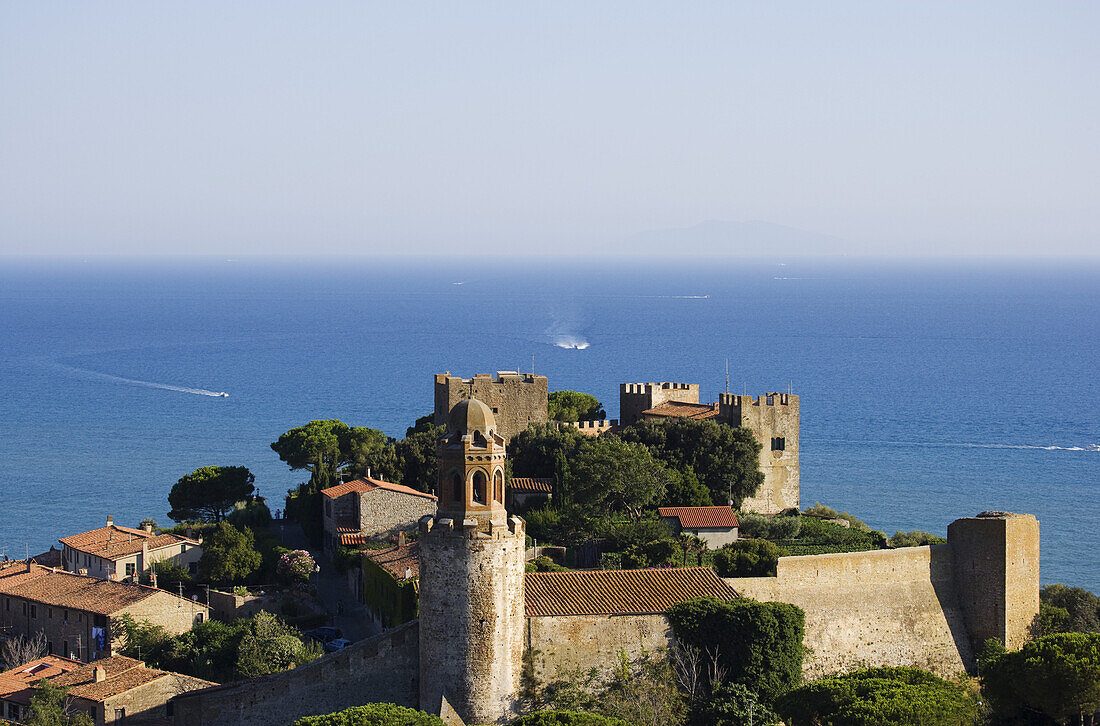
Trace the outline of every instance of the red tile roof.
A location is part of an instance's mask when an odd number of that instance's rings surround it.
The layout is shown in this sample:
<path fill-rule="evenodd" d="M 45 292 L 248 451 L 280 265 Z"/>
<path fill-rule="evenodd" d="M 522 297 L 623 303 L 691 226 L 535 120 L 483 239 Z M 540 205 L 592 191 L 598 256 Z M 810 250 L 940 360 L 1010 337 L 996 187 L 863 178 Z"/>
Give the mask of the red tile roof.
<path fill-rule="evenodd" d="M 518 490 L 545 493 L 553 493 L 553 480 L 549 478 L 541 478 L 513 477 L 511 481 L 511 489 Z"/>
<path fill-rule="evenodd" d="M 0 593 L 55 607 L 66 608 L 111 616 L 158 593 L 179 597 L 171 593 L 142 585 L 128 584 L 32 565 L 29 572 L 24 562 L 14 561 L 0 567 Z"/>
<path fill-rule="evenodd" d="M 116 655 L 98 660 L 52 679 L 53 684 L 69 688 L 69 695 L 88 700 L 98 702 L 161 678 L 172 676 L 176 678 L 180 685 L 191 685 L 186 690 L 218 685 L 211 682 L 154 669 L 147 668 L 143 662 L 123 656 Z M 100 682 L 95 681 L 95 668 L 104 668 L 107 677 Z"/>
<path fill-rule="evenodd" d="M 406 545 L 392 547 L 380 550 L 364 550 L 363 554 L 381 567 L 398 580 L 406 580 L 406 569 L 411 571 L 408 579 L 419 578 L 419 542 L 414 542 Z"/>
<path fill-rule="evenodd" d="M 345 482 L 321 491 L 324 496 L 335 499 L 350 493 L 362 493 L 378 489 L 436 500 L 435 496 L 406 486 L 371 478 L 361 478 L 349 482 Z"/>
<path fill-rule="evenodd" d="M 738 597 L 737 593 L 708 566 L 670 569 L 550 572 L 525 573 L 525 602 L 527 616 L 652 614 L 665 612 L 670 607 L 686 600 L 707 595 L 728 601 Z"/>
<path fill-rule="evenodd" d="M 341 545 L 348 547 L 354 547 L 366 545 L 370 540 L 367 536 L 360 533 L 345 533 L 340 535 L 340 539 Z"/>
<path fill-rule="evenodd" d="M 674 402 L 670 401 L 642 412 L 643 416 L 684 418 L 697 419 L 708 419 L 720 415 L 717 406 L 712 404 L 703 404 L 683 402 Z"/>
<path fill-rule="evenodd" d="M 738 527 L 738 521 L 735 513 L 730 506 L 712 506 L 708 507 L 662 507 L 658 509 L 659 516 L 678 519 L 682 528 L 690 529 L 705 528 L 719 528 L 723 529 Z"/>
<path fill-rule="evenodd" d="M 32 685 L 39 680 L 53 677 L 82 667 L 84 664 L 79 661 L 52 655 L 46 655 L 4 672 L 0 673 L 0 699 L 22 704 L 29 704 L 33 690 Z"/>
<path fill-rule="evenodd" d="M 129 528 L 111 524 L 107 526 L 61 539 L 61 543 L 73 549 L 106 559 L 114 560 L 142 551 L 143 543 L 151 550 L 182 544 L 198 545 L 197 541 L 172 534 L 153 534 L 140 529 Z"/>

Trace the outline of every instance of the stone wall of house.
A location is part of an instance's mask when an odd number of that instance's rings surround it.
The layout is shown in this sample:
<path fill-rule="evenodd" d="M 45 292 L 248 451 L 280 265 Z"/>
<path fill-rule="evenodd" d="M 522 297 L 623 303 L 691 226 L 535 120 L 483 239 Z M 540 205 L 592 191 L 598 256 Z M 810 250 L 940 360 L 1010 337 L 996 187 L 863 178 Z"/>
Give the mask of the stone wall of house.
<path fill-rule="evenodd" d="M 106 699 L 101 704 L 78 698 L 74 700 L 76 707 L 82 710 L 94 710 L 96 714 L 96 724 L 129 723 L 135 719 L 146 720 L 166 718 L 166 704 L 173 696 L 207 687 L 210 683 L 179 674 L 170 674 Z M 123 709 L 125 713 L 117 713 Z"/>
<path fill-rule="evenodd" d="M 436 375 L 434 379 L 435 391 L 435 410 L 434 417 L 436 425 L 446 425 L 449 413 L 457 403 L 464 399 L 473 397 L 487 404 L 492 410 L 498 428 L 496 432 L 507 441 L 533 423 L 544 423 L 548 421 L 548 378 L 540 375 L 499 372 L 495 378 L 487 374 L 478 374 L 469 380 L 446 373 Z"/>
<path fill-rule="evenodd" d="M 176 726 L 285 726 L 304 716 L 324 714 L 367 703 L 386 702 L 414 708 L 418 707 L 419 675 L 419 632 L 416 620 L 286 672 L 220 686 L 177 696 L 171 701 L 172 723 Z"/>
<path fill-rule="evenodd" d="M 50 653 L 67 657 L 72 657 L 88 662 L 98 653 L 93 636 L 97 616 L 92 613 L 76 609 L 57 608 L 13 596 L 2 595 L 0 599 L 0 632 L 6 632 L 14 635 L 31 636 L 39 632 L 45 633 Z M 101 621 L 106 626 L 106 618 Z"/>
<path fill-rule="evenodd" d="M 359 513 L 360 530 L 365 536 L 386 539 L 396 537 L 399 531 L 410 531 L 415 530 L 421 517 L 436 514 L 436 501 L 429 498 L 381 489 L 374 489 L 361 494 Z"/>
<path fill-rule="evenodd" d="M 188 631 L 197 623 L 205 621 L 209 618 L 209 609 L 203 604 L 187 598 L 181 598 L 165 591 L 145 588 L 152 591 L 152 595 L 111 615 L 111 637 L 114 637 L 116 629 L 113 623 L 123 614 L 129 614 L 137 621 L 145 621 L 165 628 L 170 634 L 175 635 Z"/>
<path fill-rule="evenodd" d="M 589 615 L 528 617 L 526 645 L 533 664 L 536 681 L 542 685 L 552 682 L 566 672 L 579 669 L 585 671 L 594 667 L 606 675 L 618 664 L 620 651 L 633 663 L 646 654 L 661 658 L 671 645 L 673 637 L 672 628 L 666 616 L 662 614 L 640 615 Z"/>

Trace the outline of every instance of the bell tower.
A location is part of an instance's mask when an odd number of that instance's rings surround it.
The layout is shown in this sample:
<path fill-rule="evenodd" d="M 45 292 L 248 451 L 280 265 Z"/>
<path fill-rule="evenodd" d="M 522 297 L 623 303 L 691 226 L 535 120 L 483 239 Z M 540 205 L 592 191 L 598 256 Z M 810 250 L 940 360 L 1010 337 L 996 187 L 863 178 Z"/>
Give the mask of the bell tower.
<path fill-rule="evenodd" d="M 438 513 L 420 519 L 420 573 L 419 577 L 420 709 L 444 716 L 453 710 L 466 724 L 505 724 L 514 718 L 520 682 L 524 644 L 524 575 L 525 523 L 521 518 L 508 515 L 504 505 L 505 444 L 490 407 L 473 397 L 457 403 L 449 413 L 445 435 L 438 441 Z"/>
<path fill-rule="evenodd" d="M 504 478 L 505 446 L 504 439 L 498 434 L 494 416 L 490 408 L 478 399 L 468 398 L 456 404 L 449 415 L 446 435 L 439 442 L 438 504 L 437 515 L 461 522 L 469 518 L 476 519 L 479 531 L 487 531 L 492 523 L 503 525 L 507 517 L 504 502 Z"/>

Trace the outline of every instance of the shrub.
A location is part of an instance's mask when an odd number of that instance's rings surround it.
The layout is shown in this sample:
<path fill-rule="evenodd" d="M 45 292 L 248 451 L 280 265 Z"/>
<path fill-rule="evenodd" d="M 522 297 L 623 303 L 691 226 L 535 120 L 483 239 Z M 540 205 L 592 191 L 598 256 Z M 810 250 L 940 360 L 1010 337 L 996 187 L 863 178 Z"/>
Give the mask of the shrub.
<path fill-rule="evenodd" d="M 713 653 L 729 673 L 728 680 L 755 689 L 764 699 L 773 699 L 798 684 L 801 679 L 803 655 L 804 612 L 795 605 L 773 602 L 761 603 L 747 598 L 724 603 L 711 596 L 687 601 L 670 608 L 667 614 L 674 628 L 677 639 L 704 652 Z"/>
<path fill-rule="evenodd" d="M 1052 584 L 1043 587 L 1040 592 L 1041 603 L 1065 611 L 1067 615 L 1060 632 L 1100 632 L 1100 597 L 1085 589 L 1078 587 L 1071 587 L 1061 584 Z"/>
<path fill-rule="evenodd" d="M 315 560 L 306 550 L 293 550 L 284 554 L 279 558 L 276 570 L 279 577 L 298 586 L 307 583 L 316 566 Z"/>
<path fill-rule="evenodd" d="M 622 554 L 615 552 L 609 552 L 600 554 L 599 569 L 604 570 L 617 570 L 622 568 Z"/>
<path fill-rule="evenodd" d="M 762 539 L 752 539 L 739 541 L 722 547 L 714 554 L 714 566 L 718 574 L 723 577 L 758 577 L 775 575 L 778 559 L 784 552 L 772 542 Z"/>
<path fill-rule="evenodd" d="M 1100 710 L 1100 633 L 1056 633 L 1028 643 L 1020 650 L 997 655 L 995 648 L 983 649 L 982 691 L 1003 723 L 1025 718 L 1036 712 L 1060 723 L 1070 719 L 1084 724 L 1084 718 Z"/>
<path fill-rule="evenodd" d="M 775 726 L 779 721 L 778 715 L 762 702 L 759 696 L 743 685 L 734 683 L 724 683 L 717 686 L 695 711 L 694 722 L 704 726 L 767 726 Z"/>
<path fill-rule="evenodd" d="M 616 718 L 590 713 L 585 713 L 573 711 L 561 711 L 545 710 L 528 714 L 512 722 L 510 726 L 633 726 L 629 722 Z"/>
<path fill-rule="evenodd" d="M 791 726 L 879 726 L 884 723 L 893 726 L 972 726 L 978 717 L 977 704 L 961 687 L 916 668 L 872 668 L 814 682 L 792 691 L 777 701 L 778 710 Z"/>
<path fill-rule="evenodd" d="M 294 722 L 293 726 L 445 726 L 445 722 L 437 716 L 425 712 L 388 703 L 376 703 L 351 708 L 325 715 L 303 717 Z"/>
<path fill-rule="evenodd" d="M 739 515 L 739 534 L 748 538 L 760 538 L 772 540 L 781 540 L 792 539 L 798 536 L 801 529 L 801 516 L 784 516 L 770 517 L 750 512 Z"/>
<path fill-rule="evenodd" d="M 942 544 L 946 542 L 946 539 L 927 532 L 916 530 L 908 532 L 898 531 L 891 537 L 887 541 L 890 546 L 896 548 L 921 546 L 925 545 Z"/>
<path fill-rule="evenodd" d="M 569 568 L 559 565 L 550 558 L 545 556 L 535 558 L 526 564 L 526 572 L 558 572 L 569 571 Z"/>

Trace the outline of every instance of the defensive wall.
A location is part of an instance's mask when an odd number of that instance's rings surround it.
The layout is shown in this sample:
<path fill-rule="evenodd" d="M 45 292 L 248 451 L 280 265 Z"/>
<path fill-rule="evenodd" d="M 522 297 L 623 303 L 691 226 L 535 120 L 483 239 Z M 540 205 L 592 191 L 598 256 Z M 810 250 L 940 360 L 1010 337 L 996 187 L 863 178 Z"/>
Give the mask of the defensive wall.
<path fill-rule="evenodd" d="M 458 402 L 466 398 L 476 398 L 487 404 L 492 410 L 498 428 L 497 433 L 507 441 L 533 423 L 544 423 L 548 421 L 548 380 L 546 376 L 506 371 L 498 371 L 495 378 L 487 374 L 478 374 L 471 378 L 463 378 L 446 373 L 434 375 L 434 420 L 436 425 L 446 425 L 449 413 Z"/>
<path fill-rule="evenodd" d="M 526 646 L 534 668 L 534 676 L 537 683 L 543 686 L 559 678 L 563 673 L 579 669 L 586 672 L 594 667 L 605 676 L 618 664 L 620 651 L 633 663 L 646 654 L 660 657 L 673 643 L 673 631 L 665 614 L 636 614 L 632 615 L 582 615 L 527 617 Z"/>
<path fill-rule="evenodd" d="M 604 419 L 602 420 L 592 420 L 572 422 L 562 422 L 563 427 L 570 427 L 578 429 L 582 434 L 595 437 L 600 435 L 606 432 L 618 429 L 618 420 L 614 419 Z"/>
<path fill-rule="evenodd" d="M 741 595 L 763 601 L 778 601 L 796 604 L 806 612 L 805 645 L 809 648 L 803 672 L 808 679 L 867 666 L 916 666 L 946 676 L 974 670 L 976 649 L 987 637 L 1001 638 L 1009 648 L 1018 648 L 1026 639 L 1027 628 L 1038 613 L 1039 567 L 1038 521 L 1032 516 L 987 511 L 975 517 L 956 520 L 949 528 L 948 544 L 853 553 L 780 557 L 776 577 L 726 579 Z"/>
<path fill-rule="evenodd" d="M 169 708 L 174 726 L 285 726 L 306 715 L 326 714 L 357 705 L 376 702 L 390 702 L 409 707 L 418 707 L 419 673 L 419 634 L 417 621 L 413 621 L 286 672 L 186 693 L 172 698 Z"/>

